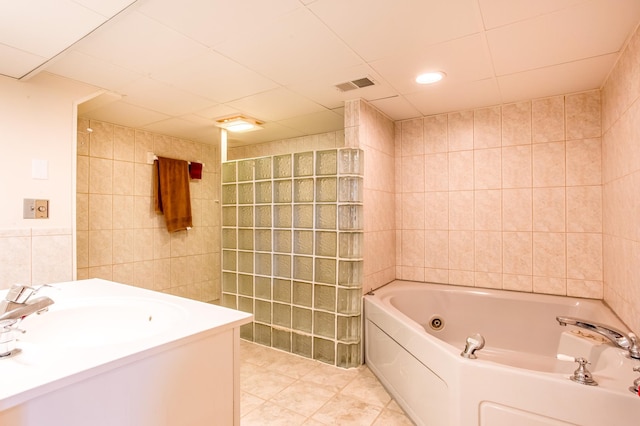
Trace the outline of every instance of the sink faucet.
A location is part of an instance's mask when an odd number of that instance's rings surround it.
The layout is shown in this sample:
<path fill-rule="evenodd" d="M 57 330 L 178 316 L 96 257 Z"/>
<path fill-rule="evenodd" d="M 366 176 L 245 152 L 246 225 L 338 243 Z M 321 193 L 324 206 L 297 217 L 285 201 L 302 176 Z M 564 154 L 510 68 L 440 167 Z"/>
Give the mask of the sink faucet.
<path fill-rule="evenodd" d="M 627 336 L 621 331 L 609 326 L 572 317 L 557 316 L 556 319 L 561 326 L 572 325 L 592 331 L 601 335 L 606 338 L 618 347 L 627 350 L 631 358 L 640 360 L 640 346 L 638 346 L 636 335 L 630 332 Z"/>
<path fill-rule="evenodd" d="M 47 310 L 48 307 L 55 302 L 48 297 L 44 296 L 30 300 L 30 298 L 46 285 L 36 288 L 18 284 L 14 284 L 10 289 L 5 298 L 0 303 L 0 321 L 7 320 L 20 320 L 34 313 L 39 313 Z"/>

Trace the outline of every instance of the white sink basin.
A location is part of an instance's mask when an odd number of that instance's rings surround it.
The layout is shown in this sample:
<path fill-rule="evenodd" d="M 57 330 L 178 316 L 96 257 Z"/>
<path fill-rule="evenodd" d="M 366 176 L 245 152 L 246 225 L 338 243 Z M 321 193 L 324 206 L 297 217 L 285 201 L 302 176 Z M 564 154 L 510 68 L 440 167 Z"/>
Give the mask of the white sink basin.
<path fill-rule="evenodd" d="M 20 328 L 27 332 L 19 336 L 19 340 L 37 345 L 49 345 L 69 347 L 89 347 L 121 344 L 154 336 L 163 332 L 187 318 L 187 310 L 177 305 L 158 300 L 135 298 L 106 297 L 80 299 L 52 304 L 48 311 L 40 315 L 32 315 L 20 322 Z"/>

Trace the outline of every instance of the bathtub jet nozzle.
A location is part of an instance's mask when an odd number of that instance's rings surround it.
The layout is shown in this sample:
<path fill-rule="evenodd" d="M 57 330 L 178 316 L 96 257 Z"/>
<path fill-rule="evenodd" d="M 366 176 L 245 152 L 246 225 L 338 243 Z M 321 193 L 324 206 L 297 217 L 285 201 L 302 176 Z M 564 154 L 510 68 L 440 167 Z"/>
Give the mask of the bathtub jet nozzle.
<path fill-rule="evenodd" d="M 477 333 L 473 335 L 468 337 L 467 337 L 464 350 L 462 351 L 460 355 L 465 358 L 472 359 L 476 359 L 477 357 L 475 354 L 476 351 L 482 349 L 485 344 L 485 339 L 481 334 Z"/>

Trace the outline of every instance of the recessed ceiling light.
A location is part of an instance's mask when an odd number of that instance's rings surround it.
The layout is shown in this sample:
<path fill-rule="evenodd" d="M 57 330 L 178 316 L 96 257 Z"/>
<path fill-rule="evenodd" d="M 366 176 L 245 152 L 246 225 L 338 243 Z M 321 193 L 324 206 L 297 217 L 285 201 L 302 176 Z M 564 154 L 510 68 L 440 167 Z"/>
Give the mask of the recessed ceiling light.
<path fill-rule="evenodd" d="M 440 71 L 437 71 L 433 72 L 429 72 L 421 74 L 416 77 L 416 82 L 420 84 L 432 84 L 437 82 L 443 79 L 446 75 L 444 72 Z"/>
<path fill-rule="evenodd" d="M 260 125 L 264 123 L 245 116 L 238 115 L 238 116 L 227 117 L 216 120 L 217 126 L 225 129 L 232 132 L 245 132 L 257 130 L 262 129 Z"/>

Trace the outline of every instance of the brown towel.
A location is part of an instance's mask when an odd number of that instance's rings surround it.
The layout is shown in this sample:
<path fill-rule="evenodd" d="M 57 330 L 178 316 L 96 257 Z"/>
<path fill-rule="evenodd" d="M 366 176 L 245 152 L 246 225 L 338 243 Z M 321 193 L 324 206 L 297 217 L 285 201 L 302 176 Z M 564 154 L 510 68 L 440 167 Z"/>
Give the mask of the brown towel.
<path fill-rule="evenodd" d="M 155 210 L 164 214 L 168 231 L 173 232 L 186 229 L 192 226 L 192 218 L 190 198 L 188 161 L 158 157 L 158 160 L 154 161 L 154 198 Z"/>

